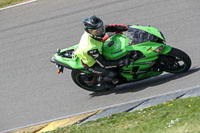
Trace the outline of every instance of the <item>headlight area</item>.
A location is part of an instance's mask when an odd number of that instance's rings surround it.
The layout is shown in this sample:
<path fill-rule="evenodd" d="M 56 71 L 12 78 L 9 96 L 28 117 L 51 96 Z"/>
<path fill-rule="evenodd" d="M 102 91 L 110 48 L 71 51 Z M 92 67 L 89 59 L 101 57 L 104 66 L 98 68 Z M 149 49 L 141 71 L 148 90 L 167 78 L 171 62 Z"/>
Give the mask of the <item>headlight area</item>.
<path fill-rule="evenodd" d="M 160 46 L 153 51 L 156 53 L 161 53 L 164 47 L 162 46 Z"/>

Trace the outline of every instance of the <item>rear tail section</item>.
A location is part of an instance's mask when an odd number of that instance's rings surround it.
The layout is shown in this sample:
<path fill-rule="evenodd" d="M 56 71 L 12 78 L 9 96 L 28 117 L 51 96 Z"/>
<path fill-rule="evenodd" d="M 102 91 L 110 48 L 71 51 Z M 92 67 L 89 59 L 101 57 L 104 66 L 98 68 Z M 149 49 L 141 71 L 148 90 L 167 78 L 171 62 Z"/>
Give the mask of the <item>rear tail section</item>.
<path fill-rule="evenodd" d="M 51 62 L 55 63 L 60 71 L 61 71 L 62 73 L 64 68 L 73 69 L 84 69 L 84 67 L 81 62 L 80 58 L 74 55 L 75 50 L 77 49 L 77 45 L 74 45 L 74 46 L 60 50 L 59 48 L 56 53 L 56 54 L 53 55 L 50 60 L 51 60 Z"/>

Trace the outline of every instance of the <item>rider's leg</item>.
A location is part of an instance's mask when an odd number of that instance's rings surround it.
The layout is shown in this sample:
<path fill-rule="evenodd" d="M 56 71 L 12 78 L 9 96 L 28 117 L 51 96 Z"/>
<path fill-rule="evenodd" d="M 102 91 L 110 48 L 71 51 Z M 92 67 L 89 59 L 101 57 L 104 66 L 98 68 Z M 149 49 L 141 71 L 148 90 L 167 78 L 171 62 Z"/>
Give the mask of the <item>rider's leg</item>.
<path fill-rule="evenodd" d="M 103 79 L 101 81 L 105 83 L 107 83 L 105 84 L 109 87 L 107 88 L 113 88 L 116 86 L 114 85 L 118 83 L 118 79 L 116 79 L 117 73 L 115 69 L 107 69 L 103 68 L 96 63 L 96 64 L 89 68 L 89 71 L 92 71 L 93 73 L 97 73 L 102 75 Z"/>

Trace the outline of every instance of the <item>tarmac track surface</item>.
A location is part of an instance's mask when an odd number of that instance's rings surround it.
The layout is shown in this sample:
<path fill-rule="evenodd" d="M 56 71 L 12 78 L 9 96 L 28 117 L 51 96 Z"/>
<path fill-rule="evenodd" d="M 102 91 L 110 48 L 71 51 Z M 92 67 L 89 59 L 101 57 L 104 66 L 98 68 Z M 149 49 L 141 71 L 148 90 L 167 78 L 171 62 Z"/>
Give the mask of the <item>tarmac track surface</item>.
<path fill-rule="evenodd" d="M 33 3 L 0 11 L 0 132 L 11 129 L 45 121 L 86 111 L 111 105 L 163 94 L 199 85 L 200 77 L 200 64 L 199 55 L 200 48 L 199 44 L 200 38 L 200 0 L 142 0 L 144 1 L 136 0 L 100 0 L 102 1 L 94 0 L 40 0 Z M 78 43 L 83 31 L 82 24 L 82 20 L 86 17 L 94 14 L 102 18 L 106 24 L 114 23 L 125 24 L 138 24 L 146 26 L 150 25 L 159 29 L 164 33 L 168 43 L 169 44 L 184 51 L 189 54 L 192 60 L 192 66 L 190 71 L 184 74 L 176 75 L 166 73 L 158 77 L 139 82 L 121 86 L 115 90 L 99 93 L 94 93 L 83 90 L 74 84 L 70 76 L 70 70 L 65 70 L 63 75 L 57 75 L 55 66 L 49 60 L 51 55 L 55 53 L 57 48 L 64 48 Z"/>

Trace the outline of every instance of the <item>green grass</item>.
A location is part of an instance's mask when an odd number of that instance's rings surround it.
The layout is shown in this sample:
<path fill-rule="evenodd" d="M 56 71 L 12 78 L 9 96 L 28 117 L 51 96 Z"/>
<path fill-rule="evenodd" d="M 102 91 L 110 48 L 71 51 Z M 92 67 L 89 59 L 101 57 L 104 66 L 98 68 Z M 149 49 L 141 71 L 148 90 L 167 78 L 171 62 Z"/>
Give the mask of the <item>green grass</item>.
<path fill-rule="evenodd" d="M 28 1 L 26 0 L 0 0 L 0 8 L 1 8 L 12 5 L 25 1 Z"/>
<path fill-rule="evenodd" d="M 91 121 L 83 124 L 78 124 L 70 126 L 63 128 L 57 129 L 48 133 L 200 133 L 200 97 L 196 97 L 194 98 L 182 99 L 176 100 L 172 100 L 166 103 L 161 104 L 148 108 L 134 112 L 130 113 L 122 113 L 114 114 L 108 117 L 102 118 L 95 121 Z"/>

